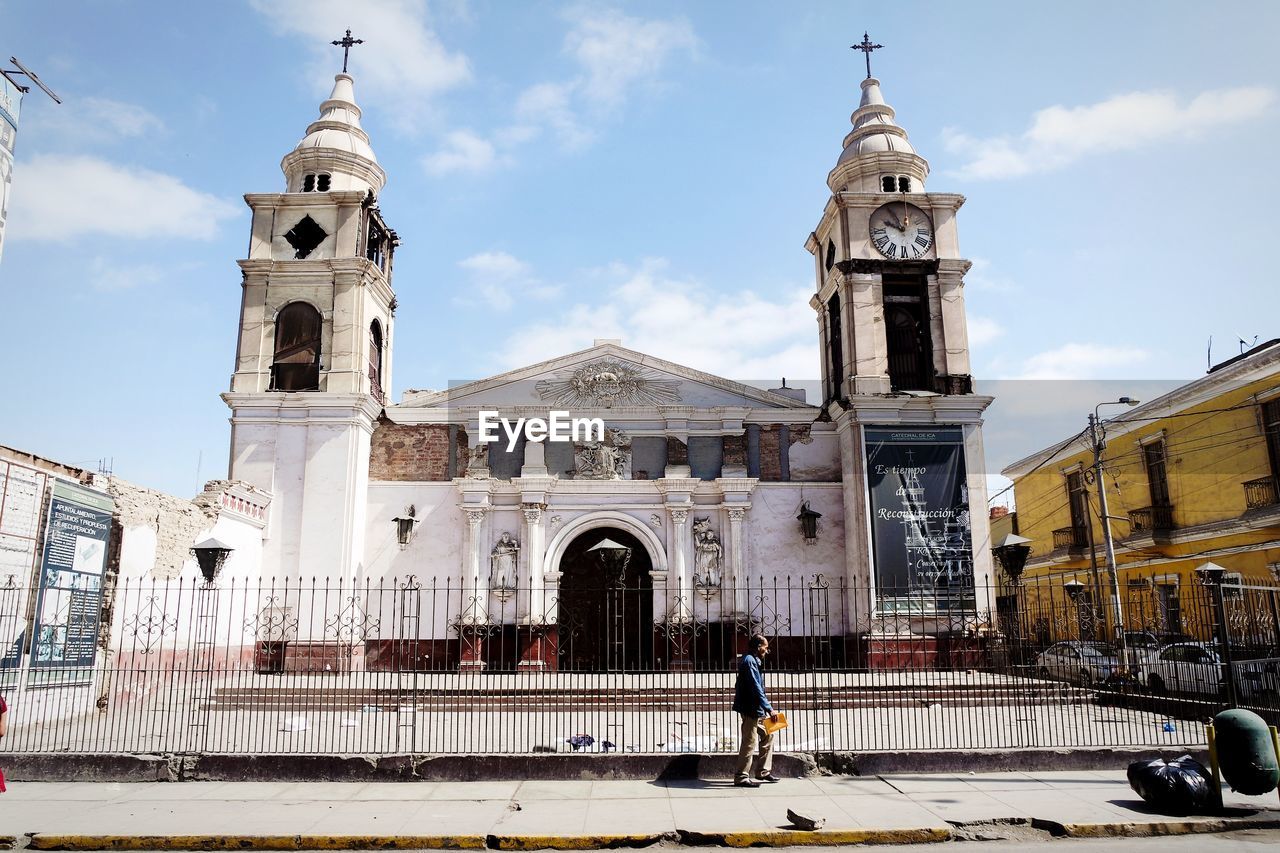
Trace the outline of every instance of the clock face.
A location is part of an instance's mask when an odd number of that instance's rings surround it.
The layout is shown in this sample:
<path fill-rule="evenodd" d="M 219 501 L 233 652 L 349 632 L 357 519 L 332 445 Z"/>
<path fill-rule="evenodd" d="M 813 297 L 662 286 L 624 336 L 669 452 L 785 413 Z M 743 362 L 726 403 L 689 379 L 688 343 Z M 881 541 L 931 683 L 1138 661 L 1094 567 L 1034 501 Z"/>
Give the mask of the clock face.
<path fill-rule="evenodd" d="M 873 212 L 870 219 L 870 236 L 873 244 L 879 252 L 887 258 L 897 260 L 920 259 L 932 246 L 934 237 L 931 222 L 925 213 L 916 206 L 902 202 L 892 202 L 882 206 Z"/>

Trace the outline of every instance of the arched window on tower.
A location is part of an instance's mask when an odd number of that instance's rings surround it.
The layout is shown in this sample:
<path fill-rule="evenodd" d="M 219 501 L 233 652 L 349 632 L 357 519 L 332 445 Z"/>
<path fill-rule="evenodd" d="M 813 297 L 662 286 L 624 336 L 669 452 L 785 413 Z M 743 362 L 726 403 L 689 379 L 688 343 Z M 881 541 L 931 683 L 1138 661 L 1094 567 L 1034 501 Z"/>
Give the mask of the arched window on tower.
<path fill-rule="evenodd" d="M 887 176 L 882 176 L 882 192 L 888 193 L 892 193 L 896 191 L 896 178 L 892 174 Z"/>
<path fill-rule="evenodd" d="M 826 247 L 825 268 L 829 272 L 835 264 L 836 249 L 833 241 L 829 239 Z"/>
<path fill-rule="evenodd" d="M 271 391 L 303 391 L 318 390 L 321 350 L 321 335 L 322 319 L 319 311 L 305 302 L 293 302 L 284 307 L 277 316 L 274 355 L 271 371 Z"/>
<path fill-rule="evenodd" d="M 370 379 L 371 393 L 379 402 L 386 402 L 382 385 L 383 339 L 381 324 L 375 319 L 370 325 L 368 359 L 368 374 Z"/>

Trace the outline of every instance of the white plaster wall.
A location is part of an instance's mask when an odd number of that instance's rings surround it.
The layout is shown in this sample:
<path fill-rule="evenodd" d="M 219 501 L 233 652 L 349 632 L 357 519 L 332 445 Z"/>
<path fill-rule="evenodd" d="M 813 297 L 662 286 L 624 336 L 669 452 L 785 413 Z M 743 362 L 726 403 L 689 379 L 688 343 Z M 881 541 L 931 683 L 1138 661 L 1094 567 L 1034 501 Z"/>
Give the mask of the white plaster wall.
<path fill-rule="evenodd" d="M 296 260 L 296 251 L 285 238 L 285 234 L 306 216 L 310 216 L 326 233 L 327 237 L 308 255 L 305 260 L 317 260 L 335 257 L 336 235 L 339 228 L 339 209 L 332 206 L 314 207 L 286 207 L 277 211 L 272 239 L 272 260 Z"/>
<path fill-rule="evenodd" d="M 820 430 L 814 429 L 808 442 L 795 442 L 790 445 L 788 453 L 791 480 L 795 481 L 818 482 L 839 482 L 841 476 L 838 441 L 834 430 Z"/>
<path fill-rule="evenodd" d="M 846 616 L 839 592 L 844 573 L 844 522 L 843 499 L 840 484 L 760 483 L 751 496 L 752 508 L 749 514 L 747 561 L 752 599 L 757 598 L 762 585 L 769 608 L 776 608 L 778 634 L 801 635 L 810 627 L 811 601 L 824 602 L 820 606 L 828 615 L 830 634 L 845 631 Z M 795 518 L 802 500 L 808 500 L 812 510 L 822 513 L 816 543 L 805 544 L 799 521 Z M 827 586 L 827 592 L 815 592 L 809 587 L 821 575 Z"/>
<path fill-rule="evenodd" d="M 455 638 L 448 621 L 459 613 L 463 602 L 460 588 L 465 519 L 458 506 L 459 494 L 453 483 L 407 483 L 371 482 L 367 490 L 368 496 L 365 544 L 364 579 L 379 592 L 375 610 L 386 637 Z M 395 521 L 411 503 L 420 522 L 408 546 L 400 550 Z M 418 583 L 417 592 L 402 590 L 405 584 Z"/>

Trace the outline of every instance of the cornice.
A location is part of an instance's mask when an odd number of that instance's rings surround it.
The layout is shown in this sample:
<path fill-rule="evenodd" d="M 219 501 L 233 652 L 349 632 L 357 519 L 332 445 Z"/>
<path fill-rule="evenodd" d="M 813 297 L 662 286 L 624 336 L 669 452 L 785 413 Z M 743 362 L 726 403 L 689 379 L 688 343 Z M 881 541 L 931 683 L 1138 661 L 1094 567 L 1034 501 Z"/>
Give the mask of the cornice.
<path fill-rule="evenodd" d="M 220 396 L 233 412 L 232 423 L 266 423 L 291 424 L 320 421 L 330 422 L 359 423 L 372 432 L 373 424 L 383 407 L 369 394 L 339 394 L 324 392 L 225 392 Z"/>
<path fill-rule="evenodd" d="M 247 205 L 254 209 L 261 207 L 305 207 L 361 205 L 368 194 L 363 190 L 348 190 L 344 191 L 296 193 L 247 193 L 243 197 Z"/>

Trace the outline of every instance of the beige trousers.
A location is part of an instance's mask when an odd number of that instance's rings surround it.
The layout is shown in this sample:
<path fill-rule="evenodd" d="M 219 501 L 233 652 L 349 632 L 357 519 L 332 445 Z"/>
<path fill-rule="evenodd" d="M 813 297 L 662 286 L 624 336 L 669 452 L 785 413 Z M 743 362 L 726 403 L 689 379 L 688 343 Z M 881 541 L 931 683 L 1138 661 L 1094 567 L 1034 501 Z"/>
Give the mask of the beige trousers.
<path fill-rule="evenodd" d="M 740 745 L 735 776 L 735 781 L 766 775 L 771 772 L 773 752 L 773 735 L 765 730 L 763 724 L 765 719 L 741 713 Z M 752 758 L 759 744 L 759 753 L 752 769 Z"/>

